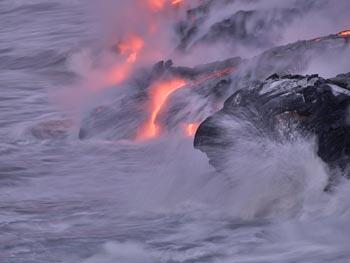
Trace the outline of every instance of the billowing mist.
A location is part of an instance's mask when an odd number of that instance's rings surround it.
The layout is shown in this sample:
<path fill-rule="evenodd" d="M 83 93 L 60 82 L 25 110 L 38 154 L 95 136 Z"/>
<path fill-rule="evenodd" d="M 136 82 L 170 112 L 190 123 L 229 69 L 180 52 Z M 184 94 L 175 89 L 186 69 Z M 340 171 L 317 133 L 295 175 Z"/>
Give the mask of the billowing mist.
<path fill-rule="evenodd" d="M 59 262 L 106 263 L 167 262 L 176 263 L 199 262 L 277 262 L 349 262 L 349 169 L 350 143 L 349 139 L 350 71 L 350 2 L 346 0 L 161 0 L 50 1 L 46 0 L 21 1 L 2 0 L 0 4 L 0 23 L 6 26 L 0 32 L 0 82 L 3 86 L 0 137 L 0 183 L 3 214 L 0 218 L 0 228 L 4 234 L 0 239 L 0 262 Z"/>

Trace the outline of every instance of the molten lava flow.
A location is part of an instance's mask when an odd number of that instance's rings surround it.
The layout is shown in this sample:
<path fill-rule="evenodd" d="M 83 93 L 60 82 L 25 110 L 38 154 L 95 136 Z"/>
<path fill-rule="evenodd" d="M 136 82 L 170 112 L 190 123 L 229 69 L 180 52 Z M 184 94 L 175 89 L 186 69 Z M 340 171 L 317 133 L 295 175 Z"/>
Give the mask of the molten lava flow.
<path fill-rule="evenodd" d="M 184 0 L 146 0 L 148 1 L 148 5 L 151 10 L 155 12 L 161 11 L 167 7 L 171 6 L 169 5 L 176 6 L 177 6 L 184 2 L 182 1 Z"/>
<path fill-rule="evenodd" d="M 224 77 L 231 74 L 235 69 L 233 66 L 231 66 L 221 70 L 215 71 L 211 73 L 205 74 L 199 77 L 190 84 L 190 86 L 194 86 L 199 85 L 205 82 L 210 80 L 219 78 Z"/>
<path fill-rule="evenodd" d="M 144 24 L 148 31 L 143 39 L 134 33 L 140 30 L 132 30 L 126 38 L 117 45 L 117 50 L 120 56 L 120 60 L 116 62 L 108 73 L 106 80 L 108 86 L 119 84 L 128 78 L 133 68 L 133 66 L 137 61 L 154 60 L 159 57 L 159 61 L 162 57 L 162 52 L 157 47 L 153 47 L 151 43 L 145 43 L 145 39 L 155 39 L 159 33 L 159 23 L 157 23 L 159 17 L 157 13 L 163 11 L 172 6 L 179 6 L 184 0 L 142 0 L 140 7 L 146 8 L 149 13 L 144 22 L 142 16 L 141 18 L 140 24 Z"/>
<path fill-rule="evenodd" d="M 151 109 L 151 113 L 149 118 L 138 134 L 137 139 L 141 140 L 150 139 L 155 137 L 159 135 L 161 127 L 156 123 L 158 115 L 168 98 L 173 92 L 186 85 L 189 87 L 199 85 L 204 82 L 216 78 L 223 77 L 230 74 L 235 68 L 231 66 L 221 70 L 215 71 L 211 73 L 205 75 L 187 84 L 184 79 L 173 79 L 169 81 L 162 81 L 154 84 L 150 89 L 150 93 L 151 101 L 150 105 Z M 185 128 L 186 135 L 190 136 L 194 136 L 200 124 L 194 123 L 189 123 Z"/>
<path fill-rule="evenodd" d="M 341 32 L 340 33 L 339 31 L 338 36 L 343 37 L 350 37 L 350 30 L 346 30 Z"/>
<path fill-rule="evenodd" d="M 184 1 L 182 0 L 172 0 L 171 4 L 174 5 L 178 5 L 182 3 Z"/>
<path fill-rule="evenodd" d="M 197 123 L 191 123 L 187 125 L 186 130 L 186 135 L 190 137 L 193 137 L 195 134 L 199 126 L 199 124 Z"/>
<path fill-rule="evenodd" d="M 144 45 L 144 42 L 142 38 L 137 36 L 131 36 L 126 42 L 122 42 L 118 44 L 118 48 L 119 50 L 122 55 L 127 55 L 127 62 L 129 63 L 133 63 L 136 61 L 137 55 L 140 52 Z"/>
<path fill-rule="evenodd" d="M 144 46 L 144 42 L 142 38 L 137 36 L 131 36 L 125 41 L 118 44 L 118 49 L 119 53 L 123 56 L 122 60 L 114 66 L 109 75 L 108 82 L 110 84 L 118 84 L 126 79 L 129 75 L 133 65 L 136 61 L 138 55 Z"/>
<path fill-rule="evenodd" d="M 148 0 L 149 7 L 154 11 L 158 11 L 162 10 L 165 6 L 165 0 Z"/>
<path fill-rule="evenodd" d="M 160 132 L 160 126 L 156 123 L 157 117 L 160 111 L 166 102 L 168 98 L 172 93 L 180 88 L 185 86 L 186 82 L 181 79 L 173 79 L 169 81 L 162 81 L 157 83 L 152 86 L 150 94 L 151 98 L 151 114 L 149 118 L 137 137 L 137 139 L 142 139 L 140 140 L 155 138 Z"/>

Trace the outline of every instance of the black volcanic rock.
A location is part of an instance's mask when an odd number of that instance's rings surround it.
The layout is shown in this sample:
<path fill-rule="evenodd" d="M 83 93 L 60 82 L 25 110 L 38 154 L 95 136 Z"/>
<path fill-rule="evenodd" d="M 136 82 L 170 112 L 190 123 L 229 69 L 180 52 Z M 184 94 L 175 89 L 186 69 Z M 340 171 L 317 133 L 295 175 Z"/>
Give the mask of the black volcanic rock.
<path fill-rule="evenodd" d="M 268 138 L 277 141 L 292 140 L 296 135 L 316 137 L 318 146 L 317 153 L 321 159 L 333 167 L 346 168 L 350 155 L 350 116 L 349 112 L 350 98 L 350 74 L 343 74 L 331 79 L 323 79 L 317 75 L 305 76 L 295 75 L 279 76 L 275 74 L 264 81 L 237 91 L 227 100 L 221 110 L 205 120 L 200 126 L 195 137 L 194 144 L 196 148 L 206 153 L 214 166 L 219 170 L 226 160 L 221 159 L 222 154 L 229 149 L 234 150 L 236 137 Z"/>

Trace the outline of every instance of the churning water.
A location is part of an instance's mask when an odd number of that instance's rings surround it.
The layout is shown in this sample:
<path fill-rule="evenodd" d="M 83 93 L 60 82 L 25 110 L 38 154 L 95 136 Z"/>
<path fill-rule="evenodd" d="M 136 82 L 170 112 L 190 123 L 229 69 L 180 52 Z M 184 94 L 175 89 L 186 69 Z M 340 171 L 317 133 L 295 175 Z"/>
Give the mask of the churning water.
<path fill-rule="evenodd" d="M 315 154 L 313 143 L 301 139 L 292 143 L 278 144 L 267 141 L 242 141 L 231 154 L 226 173 L 218 173 L 209 165 L 206 156 L 192 147 L 192 139 L 176 134 L 168 135 L 146 142 L 93 140 L 78 140 L 78 113 L 65 104 L 72 105 L 73 97 L 67 98 L 67 103 L 62 102 L 63 94 L 76 94 L 68 91 L 75 81 L 71 58 L 96 41 L 97 29 L 91 14 L 82 1 L 26 0 L 1 0 L 0 5 L 0 208 L 0 263 L 70 263 L 201 262 L 269 263 L 294 262 L 350 262 L 349 184 L 344 182 L 330 194 L 323 191 L 328 179 L 327 168 Z M 85 92 L 82 86 L 78 91 Z"/>

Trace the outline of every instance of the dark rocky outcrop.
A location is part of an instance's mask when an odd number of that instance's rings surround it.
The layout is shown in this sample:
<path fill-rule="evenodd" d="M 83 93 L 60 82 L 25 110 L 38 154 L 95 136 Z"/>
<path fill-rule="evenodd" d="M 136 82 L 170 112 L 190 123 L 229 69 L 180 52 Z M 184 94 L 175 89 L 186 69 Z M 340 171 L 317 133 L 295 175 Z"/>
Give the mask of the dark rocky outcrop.
<path fill-rule="evenodd" d="M 291 75 L 281 76 L 274 74 L 264 81 L 237 91 L 227 99 L 222 109 L 204 121 L 200 126 L 195 137 L 194 144 L 196 148 L 206 153 L 214 166 L 219 169 L 223 162 L 220 155 L 228 149 L 234 149 L 235 138 L 239 136 L 257 138 L 266 137 L 276 141 L 292 140 L 297 135 L 316 137 L 318 146 L 317 153 L 321 159 L 332 167 L 346 168 L 350 155 L 350 74 L 343 74 L 331 79 L 324 79 L 316 75 L 305 76 L 297 75 Z"/>

